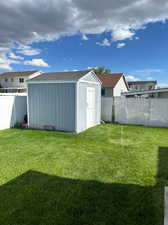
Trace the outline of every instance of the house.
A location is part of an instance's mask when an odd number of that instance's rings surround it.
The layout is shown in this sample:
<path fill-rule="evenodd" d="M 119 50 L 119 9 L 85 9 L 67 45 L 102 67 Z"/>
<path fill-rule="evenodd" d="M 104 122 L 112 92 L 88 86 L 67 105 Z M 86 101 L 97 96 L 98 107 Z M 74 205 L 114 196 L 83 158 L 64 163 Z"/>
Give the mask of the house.
<path fill-rule="evenodd" d="M 152 98 L 168 98 L 168 88 L 159 88 L 157 89 L 150 90 L 138 91 L 133 91 L 122 93 L 123 96 L 128 97 L 137 97 Z"/>
<path fill-rule="evenodd" d="M 128 81 L 128 85 L 130 90 L 133 91 L 143 91 L 156 89 L 157 81 L 154 81 L 150 80 L 152 81 Z"/>
<path fill-rule="evenodd" d="M 37 76 L 43 72 L 37 71 L 21 71 L 19 72 L 7 72 L 0 75 L 0 92 L 2 93 L 6 92 L 4 93 L 25 92 L 26 92 L 27 86 L 26 80 L 27 82 L 27 80 Z"/>
<path fill-rule="evenodd" d="M 75 71 L 71 72 L 62 72 L 44 73 L 28 81 L 28 126 L 31 128 L 40 128 L 49 127 L 57 130 L 61 130 L 70 132 L 74 132 L 78 133 L 96 125 L 100 124 L 101 120 L 101 82 L 93 71 Z"/>
<path fill-rule="evenodd" d="M 98 76 L 102 83 L 102 92 L 101 92 L 103 97 L 112 97 L 121 96 L 122 91 L 123 92 L 127 92 L 129 89 L 127 82 L 123 73 L 117 73 L 115 74 L 111 74 L 107 75 L 101 74 L 103 75 L 98 75 Z"/>

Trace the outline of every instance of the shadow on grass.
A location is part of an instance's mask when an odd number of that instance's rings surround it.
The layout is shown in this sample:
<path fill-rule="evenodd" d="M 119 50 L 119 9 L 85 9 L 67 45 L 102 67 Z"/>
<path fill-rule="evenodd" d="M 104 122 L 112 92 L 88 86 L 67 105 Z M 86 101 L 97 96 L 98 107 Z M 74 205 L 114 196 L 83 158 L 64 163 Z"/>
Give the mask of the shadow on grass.
<path fill-rule="evenodd" d="M 58 177 L 35 171 L 29 171 L 14 179 L 0 187 L 0 224 L 3 225 L 159 225 L 163 224 L 163 186 L 158 184 L 153 187 L 143 187 L 136 185 L 128 184 L 107 184 L 94 181 L 84 181 Z M 159 179 L 167 179 L 168 171 L 167 161 L 168 159 L 168 148 L 159 148 L 159 169 L 158 173 Z"/>

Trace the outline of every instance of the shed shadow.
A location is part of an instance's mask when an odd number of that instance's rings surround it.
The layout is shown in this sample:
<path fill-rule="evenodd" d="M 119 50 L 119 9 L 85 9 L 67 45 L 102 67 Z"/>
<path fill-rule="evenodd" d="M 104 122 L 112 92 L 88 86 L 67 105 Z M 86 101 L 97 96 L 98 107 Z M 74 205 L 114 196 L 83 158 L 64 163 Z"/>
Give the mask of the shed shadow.
<path fill-rule="evenodd" d="M 159 225 L 163 224 L 163 201 L 162 197 L 163 191 L 163 186 L 159 184 L 161 178 L 167 179 L 168 171 L 167 161 L 168 157 L 168 148 L 159 148 L 159 154 L 158 183 L 154 186 L 144 187 L 131 184 L 122 184 L 116 183 L 110 184 L 86 180 L 77 180 L 50 175 L 36 171 L 30 170 L 0 187 L 0 224 L 3 225 Z"/>

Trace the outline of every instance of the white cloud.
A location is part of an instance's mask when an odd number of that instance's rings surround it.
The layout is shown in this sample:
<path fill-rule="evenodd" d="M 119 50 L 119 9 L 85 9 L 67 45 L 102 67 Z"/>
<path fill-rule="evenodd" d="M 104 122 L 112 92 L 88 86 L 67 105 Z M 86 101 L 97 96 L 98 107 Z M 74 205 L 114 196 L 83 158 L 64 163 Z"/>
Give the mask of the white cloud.
<path fill-rule="evenodd" d="M 84 33 L 82 36 L 82 40 L 89 40 L 89 39 Z"/>
<path fill-rule="evenodd" d="M 139 81 L 140 79 L 132 75 L 127 75 L 126 78 L 127 81 Z"/>
<path fill-rule="evenodd" d="M 144 69 L 142 70 L 135 70 L 135 72 L 140 73 L 158 73 L 162 72 L 162 69 Z"/>
<path fill-rule="evenodd" d="M 17 52 L 21 54 L 27 56 L 31 56 L 38 55 L 42 52 L 41 51 L 40 49 L 33 49 L 31 46 L 27 45 L 19 44 L 19 48 L 18 46 L 17 50 L 18 48 Z"/>
<path fill-rule="evenodd" d="M 145 79 L 149 80 L 153 80 L 153 77 L 148 77 Z"/>
<path fill-rule="evenodd" d="M 112 45 L 111 44 L 110 41 L 106 38 L 101 42 L 96 42 L 97 45 L 102 46 L 108 47 Z"/>
<path fill-rule="evenodd" d="M 124 29 L 124 28 L 119 29 L 117 28 L 113 30 L 113 36 L 112 40 L 115 41 L 119 41 L 127 39 L 132 39 L 132 38 L 135 34 L 135 32 L 130 30 L 128 28 Z"/>
<path fill-rule="evenodd" d="M 3 70 L 12 70 L 12 67 L 8 64 L 0 64 L 0 69 Z"/>
<path fill-rule="evenodd" d="M 12 70 L 11 64 L 20 64 L 20 61 L 12 59 L 8 59 L 7 57 L 0 57 L 0 69 L 3 70 Z"/>
<path fill-rule="evenodd" d="M 0 1 L 0 57 L 1 57 L 10 52 L 14 45 L 14 43 L 22 43 L 22 44 L 30 47 L 30 48 L 17 49 L 24 55 L 38 55 L 41 51 L 37 49 L 31 49 L 31 45 L 32 43 L 42 41 L 49 41 L 54 40 L 66 35 L 72 35 L 80 32 L 86 35 L 91 34 L 99 34 L 106 31 L 112 32 L 112 41 L 122 41 L 126 39 L 134 39 L 137 30 L 142 29 L 149 23 L 153 23 L 168 20 L 168 4 L 167 0 L 123 0 L 125 1 L 109 0 L 100 1 L 94 0 L 38 0 L 34 1 L 22 0 L 9 0 L 7 1 Z M 105 46 L 109 46 L 107 40 Z"/>
<path fill-rule="evenodd" d="M 98 69 L 100 67 L 96 66 L 88 66 L 90 67 L 85 68 L 89 70 L 94 69 Z"/>
<path fill-rule="evenodd" d="M 168 83 L 158 83 L 158 85 L 157 86 L 161 88 L 168 88 Z"/>
<path fill-rule="evenodd" d="M 41 67 L 49 67 L 49 65 L 42 59 L 31 59 L 33 60 L 26 61 L 25 60 L 24 65 L 27 65 Z"/>
<path fill-rule="evenodd" d="M 21 56 L 16 55 L 12 52 L 10 52 L 8 56 L 10 57 L 8 58 L 10 58 L 18 60 L 22 60 L 25 59 Z"/>
<path fill-rule="evenodd" d="M 130 72 L 129 73 L 128 79 L 133 80 L 156 80 L 155 77 L 156 76 L 160 75 L 162 74 L 164 70 L 162 69 L 156 69 L 150 68 L 148 69 L 134 70 Z"/>
<path fill-rule="evenodd" d="M 147 77 L 151 77 L 155 74 L 158 74 L 163 72 L 163 70 L 161 69 L 154 69 L 150 68 L 152 69 L 145 69 L 139 70 L 135 70 L 130 73 L 131 75 L 135 75 L 136 73 L 136 75 L 144 78 L 145 80 Z"/>
<path fill-rule="evenodd" d="M 127 44 L 123 43 L 118 43 L 117 46 L 117 48 L 122 48 Z"/>

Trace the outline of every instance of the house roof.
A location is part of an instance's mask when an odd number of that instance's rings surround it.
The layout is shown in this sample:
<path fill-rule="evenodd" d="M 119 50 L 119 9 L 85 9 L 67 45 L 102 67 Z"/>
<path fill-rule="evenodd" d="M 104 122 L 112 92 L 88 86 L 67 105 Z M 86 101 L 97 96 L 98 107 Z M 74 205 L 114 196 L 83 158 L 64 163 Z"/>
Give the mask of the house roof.
<path fill-rule="evenodd" d="M 26 71 L 12 72 L 7 72 L 0 74 L 0 79 L 8 78 L 13 77 L 24 77 L 29 76 L 39 71 L 35 70 L 33 71 Z"/>
<path fill-rule="evenodd" d="M 154 83 L 152 84 L 157 84 L 157 81 L 155 80 L 152 80 L 148 81 L 128 81 L 128 84 L 131 84 L 129 85 L 134 84 L 132 85 L 137 84 L 135 85 L 141 84 L 145 84 L 150 83 L 148 84 Z"/>
<path fill-rule="evenodd" d="M 55 72 L 43 73 L 40 75 L 36 77 L 29 80 L 30 81 L 50 81 L 54 80 L 63 81 L 77 81 L 85 75 L 91 71 L 92 70 L 87 70 L 83 71 L 77 71 L 61 72 Z"/>
<path fill-rule="evenodd" d="M 102 87 L 110 87 L 114 88 L 118 82 L 121 78 L 122 76 L 124 79 L 124 81 L 128 89 L 128 86 L 123 73 L 116 73 L 114 74 L 109 74 L 105 75 L 107 74 L 98 75 L 98 77 L 102 82 Z"/>
<path fill-rule="evenodd" d="M 168 88 L 158 88 L 156 89 L 150 90 L 136 91 L 132 91 L 121 93 L 125 96 L 129 96 L 140 95 L 150 94 L 163 92 L 161 93 L 166 92 L 168 92 Z"/>

